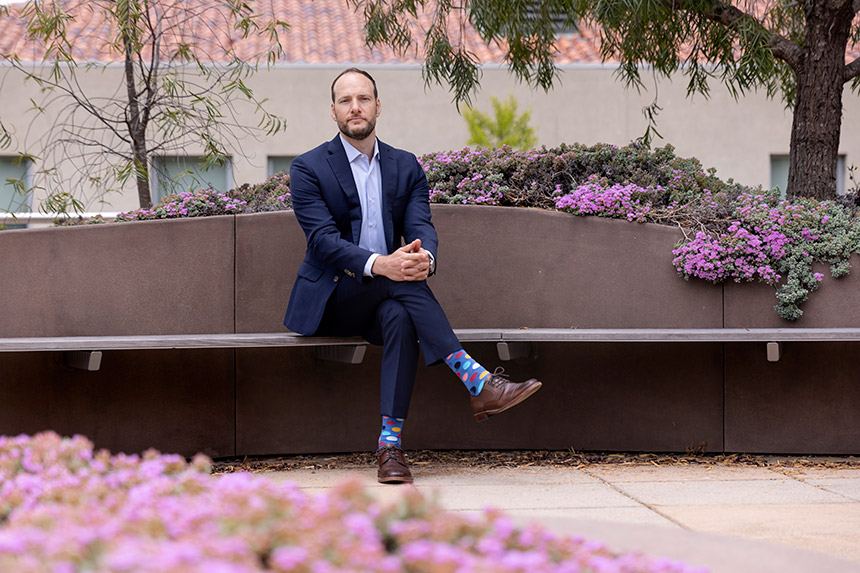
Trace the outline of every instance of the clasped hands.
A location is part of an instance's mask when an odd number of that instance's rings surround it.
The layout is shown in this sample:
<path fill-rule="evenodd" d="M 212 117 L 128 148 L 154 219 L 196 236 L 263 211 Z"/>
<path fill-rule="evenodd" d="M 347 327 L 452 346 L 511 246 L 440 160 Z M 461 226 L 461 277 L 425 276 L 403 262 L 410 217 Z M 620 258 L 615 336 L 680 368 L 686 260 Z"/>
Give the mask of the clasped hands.
<path fill-rule="evenodd" d="M 394 281 L 421 281 L 427 279 L 430 268 L 430 258 L 428 252 L 421 247 L 421 239 L 417 239 L 388 255 L 381 255 L 375 259 L 371 270 L 372 274 L 384 276 Z"/>

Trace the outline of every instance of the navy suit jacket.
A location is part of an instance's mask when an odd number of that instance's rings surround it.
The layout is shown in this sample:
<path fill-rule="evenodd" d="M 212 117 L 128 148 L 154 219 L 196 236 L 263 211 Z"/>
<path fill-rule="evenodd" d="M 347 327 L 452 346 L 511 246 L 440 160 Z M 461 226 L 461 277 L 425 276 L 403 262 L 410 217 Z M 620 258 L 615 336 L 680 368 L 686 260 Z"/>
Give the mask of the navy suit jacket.
<path fill-rule="evenodd" d="M 307 253 L 298 271 L 284 321 L 286 327 L 301 334 L 312 335 L 317 331 L 327 303 L 339 280 L 370 280 L 363 276 L 364 267 L 371 252 L 358 246 L 362 217 L 360 201 L 348 160 L 339 136 L 298 157 L 292 162 L 290 172 L 290 192 L 295 215 L 307 238 Z M 417 238 L 421 239 L 422 247 L 436 255 L 438 238 L 431 220 L 428 184 L 423 170 L 413 154 L 392 147 L 379 141 L 384 232 L 388 253 Z"/>

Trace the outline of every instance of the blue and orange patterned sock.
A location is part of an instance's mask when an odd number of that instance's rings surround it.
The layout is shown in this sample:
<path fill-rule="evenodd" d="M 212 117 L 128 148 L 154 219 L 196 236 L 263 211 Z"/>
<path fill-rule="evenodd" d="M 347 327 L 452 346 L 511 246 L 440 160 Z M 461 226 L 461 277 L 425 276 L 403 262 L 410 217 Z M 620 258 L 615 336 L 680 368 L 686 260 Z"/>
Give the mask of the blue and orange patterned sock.
<path fill-rule="evenodd" d="M 382 418 L 382 427 L 378 442 L 378 447 L 381 447 L 387 444 L 392 444 L 401 449 L 401 435 L 404 419 L 402 418 L 396 418 L 383 415 Z"/>
<path fill-rule="evenodd" d="M 483 387 L 485 379 L 490 373 L 462 349 L 461 349 L 449 355 L 445 360 L 446 364 L 451 368 L 464 384 L 472 396 L 477 396 L 481 391 Z"/>

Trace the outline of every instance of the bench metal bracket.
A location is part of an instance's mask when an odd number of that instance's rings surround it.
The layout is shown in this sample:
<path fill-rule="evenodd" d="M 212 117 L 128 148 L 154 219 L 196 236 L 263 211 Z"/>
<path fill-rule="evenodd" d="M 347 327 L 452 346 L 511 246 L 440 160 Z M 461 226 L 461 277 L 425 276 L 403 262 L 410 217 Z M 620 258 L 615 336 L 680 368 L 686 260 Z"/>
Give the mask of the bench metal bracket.
<path fill-rule="evenodd" d="M 64 356 L 65 364 L 70 367 L 87 371 L 99 371 L 102 357 L 102 351 L 65 351 Z"/>
<path fill-rule="evenodd" d="M 782 343 L 776 342 L 767 342 L 766 348 L 767 360 L 770 362 L 777 362 L 780 360 L 782 353 Z"/>
<path fill-rule="evenodd" d="M 529 342 L 497 342 L 497 350 L 500 360 L 505 361 L 509 361 L 521 358 L 528 358 L 533 356 L 533 345 Z"/>
<path fill-rule="evenodd" d="M 330 345 L 318 346 L 314 348 L 315 355 L 318 359 L 349 364 L 359 364 L 363 361 L 366 350 L 366 345 L 362 344 L 354 345 Z"/>

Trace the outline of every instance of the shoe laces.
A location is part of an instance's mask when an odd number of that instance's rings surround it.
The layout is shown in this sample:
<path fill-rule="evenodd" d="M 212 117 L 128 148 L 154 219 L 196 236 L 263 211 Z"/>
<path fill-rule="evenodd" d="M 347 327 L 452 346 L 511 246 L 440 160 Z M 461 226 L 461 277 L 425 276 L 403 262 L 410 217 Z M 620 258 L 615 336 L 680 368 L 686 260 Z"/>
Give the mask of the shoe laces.
<path fill-rule="evenodd" d="M 486 382 L 488 384 L 499 387 L 503 385 L 509 381 L 508 375 L 504 373 L 504 368 L 500 366 L 495 368 L 494 372 L 490 376 Z"/>
<path fill-rule="evenodd" d="M 385 455 L 384 463 L 394 458 L 398 463 L 402 463 L 401 457 L 398 455 L 399 449 L 394 446 L 383 446 L 380 450 L 382 451 L 378 452 Z"/>

